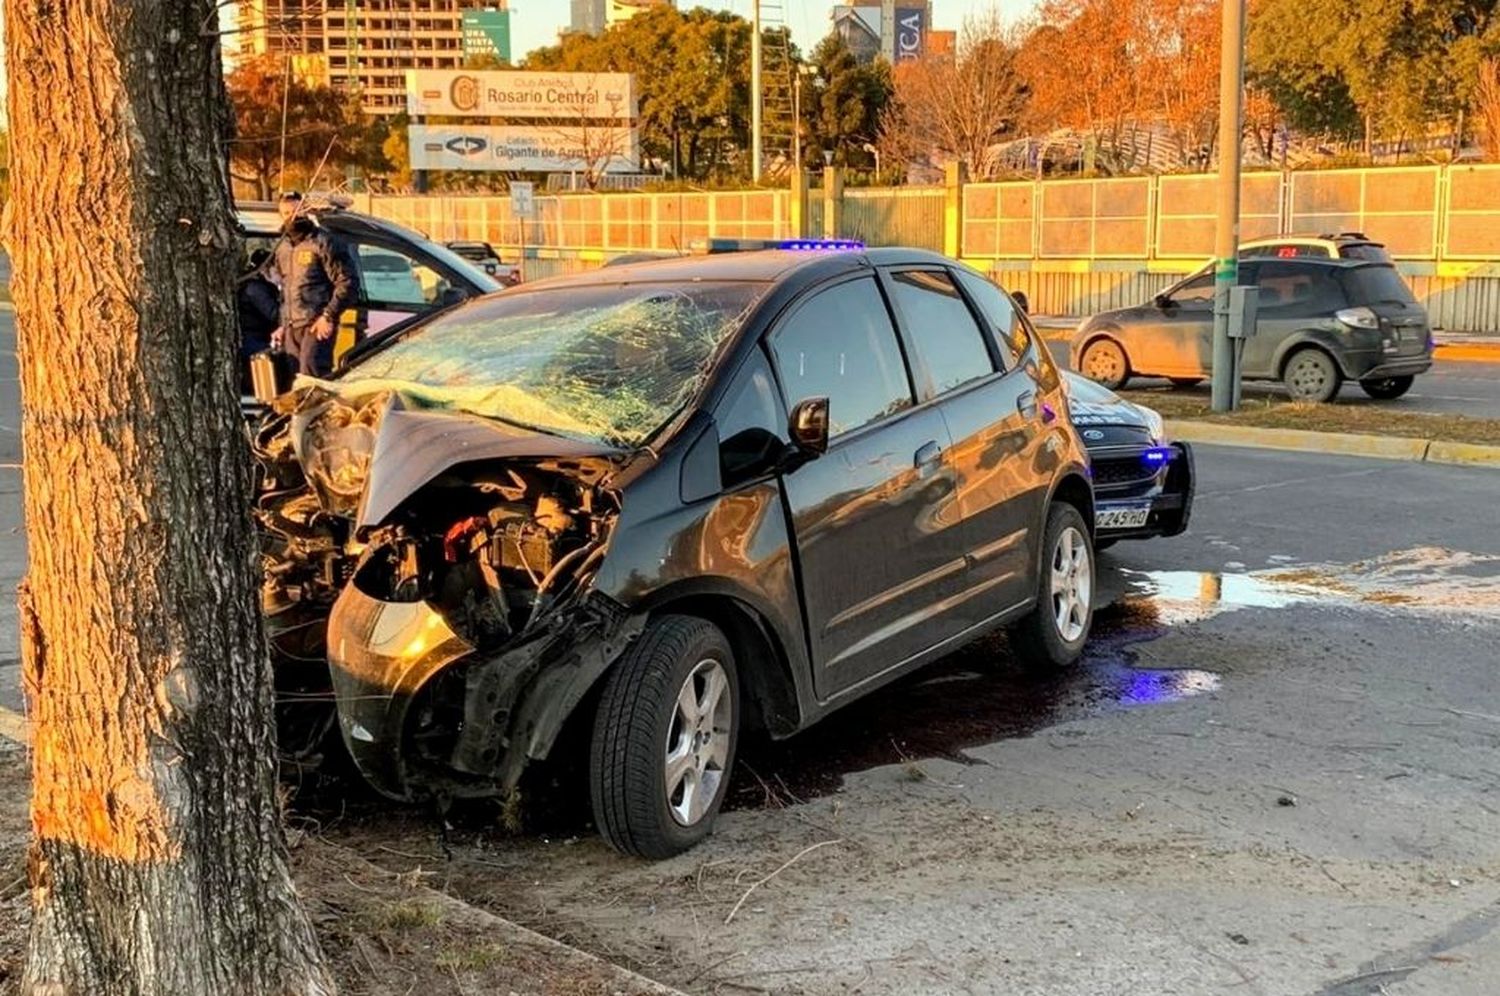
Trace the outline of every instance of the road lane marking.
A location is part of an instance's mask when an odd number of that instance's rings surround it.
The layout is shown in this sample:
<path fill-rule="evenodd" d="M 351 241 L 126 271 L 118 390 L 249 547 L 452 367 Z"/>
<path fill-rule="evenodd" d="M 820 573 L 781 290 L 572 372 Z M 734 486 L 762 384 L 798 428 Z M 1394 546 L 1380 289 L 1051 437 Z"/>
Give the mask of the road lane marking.
<path fill-rule="evenodd" d="M 1196 495 L 1196 499 L 1224 497 L 1304 484 L 1372 475 L 1388 471 L 1392 467 L 1380 467 L 1313 476 L 1223 490 L 1200 492 Z"/>

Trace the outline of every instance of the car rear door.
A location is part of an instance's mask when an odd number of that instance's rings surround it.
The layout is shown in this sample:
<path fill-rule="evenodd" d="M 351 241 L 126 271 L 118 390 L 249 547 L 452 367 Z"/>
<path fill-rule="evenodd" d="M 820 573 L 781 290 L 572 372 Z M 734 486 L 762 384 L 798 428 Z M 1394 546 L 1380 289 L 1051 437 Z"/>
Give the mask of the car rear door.
<path fill-rule="evenodd" d="M 977 625 L 1031 597 L 1030 552 L 1049 480 L 1039 473 L 1040 421 L 1047 417 L 1039 387 L 1023 363 L 1034 346 L 1009 299 L 995 286 L 977 275 L 942 267 L 892 267 L 885 271 L 910 355 L 919 399 L 936 398 L 953 440 L 951 456 L 960 510 L 964 518 L 963 538 L 970 565 L 969 590 L 957 608 L 967 625 Z"/>
<path fill-rule="evenodd" d="M 784 475 L 783 484 L 794 534 L 817 694 L 823 701 L 847 691 L 957 633 L 962 628 L 951 602 L 965 591 L 967 566 L 958 532 L 962 521 L 947 453 L 951 442 L 942 414 L 934 405 L 915 406 L 910 377 L 886 300 L 874 276 L 863 274 L 818 289 L 793 307 L 767 338 L 768 346 L 788 410 L 807 397 L 828 397 L 831 425 L 828 452 Z"/>
<path fill-rule="evenodd" d="M 1277 378 L 1276 359 L 1287 339 L 1309 329 L 1324 327 L 1337 310 L 1345 306 L 1343 293 L 1335 278 L 1335 268 L 1327 264 L 1286 259 L 1269 259 L 1242 268 L 1241 283 L 1258 287 L 1257 320 L 1255 334 L 1246 340 L 1241 360 L 1241 371 L 1245 377 Z"/>

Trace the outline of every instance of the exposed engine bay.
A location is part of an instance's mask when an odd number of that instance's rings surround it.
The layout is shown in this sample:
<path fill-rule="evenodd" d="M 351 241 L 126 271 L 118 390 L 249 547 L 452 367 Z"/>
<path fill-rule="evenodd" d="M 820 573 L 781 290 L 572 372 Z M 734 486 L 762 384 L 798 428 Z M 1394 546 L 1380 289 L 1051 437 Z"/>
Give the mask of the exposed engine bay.
<path fill-rule="evenodd" d="M 280 398 L 254 435 L 262 477 L 256 511 L 264 567 L 262 599 L 277 680 L 278 741 L 285 762 L 314 766 L 333 745 L 334 726 L 365 778 L 391 797 L 494 794 L 513 788 L 528 757 L 544 756 L 568 710 L 638 628 L 615 603 L 589 590 L 620 512 L 618 494 L 608 486 L 621 457 L 606 446 L 535 432 L 471 416 L 423 411 L 389 388 L 349 398 L 317 385 Z"/>

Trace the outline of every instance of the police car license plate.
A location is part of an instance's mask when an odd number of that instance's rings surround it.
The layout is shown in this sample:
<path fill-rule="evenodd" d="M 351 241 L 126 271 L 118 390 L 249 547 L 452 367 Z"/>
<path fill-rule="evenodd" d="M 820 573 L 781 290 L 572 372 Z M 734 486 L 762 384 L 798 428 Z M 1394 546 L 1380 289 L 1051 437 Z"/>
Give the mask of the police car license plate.
<path fill-rule="evenodd" d="M 1097 530 L 1116 529 L 1131 529 L 1143 527 L 1147 524 L 1152 507 L 1148 504 L 1103 507 L 1096 509 L 1095 524 Z"/>

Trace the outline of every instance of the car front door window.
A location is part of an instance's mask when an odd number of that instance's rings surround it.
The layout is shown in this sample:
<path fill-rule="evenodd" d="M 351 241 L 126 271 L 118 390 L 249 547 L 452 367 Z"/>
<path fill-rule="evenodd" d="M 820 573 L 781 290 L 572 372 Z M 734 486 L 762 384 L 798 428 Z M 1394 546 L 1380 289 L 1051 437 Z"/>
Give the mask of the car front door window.
<path fill-rule="evenodd" d="M 830 438 L 845 434 L 912 405 L 912 393 L 892 321 L 873 277 L 862 277 L 821 291 L 799 308 L 772 339 L 771 346 L 789 407 L 806 398 L 825 397 L 829 398 Z"/>
<path fill-rule="evenodd" d="M 1189 311 L 1206 311 L 1212 309 L 1214 298 L 1214 276 L 1211 271 L 1199 275 L 1184 283 L 1169 293 L 1168 298 L 1177 308 Z"/>

